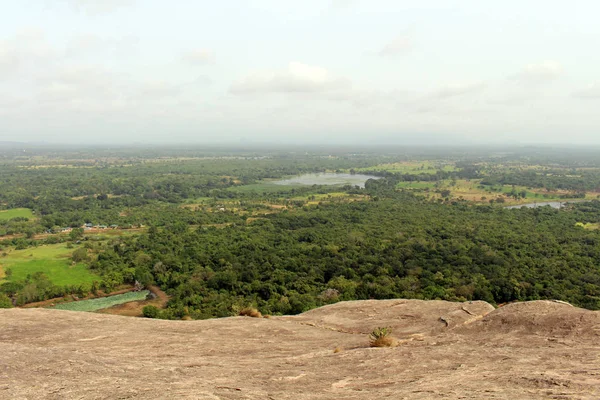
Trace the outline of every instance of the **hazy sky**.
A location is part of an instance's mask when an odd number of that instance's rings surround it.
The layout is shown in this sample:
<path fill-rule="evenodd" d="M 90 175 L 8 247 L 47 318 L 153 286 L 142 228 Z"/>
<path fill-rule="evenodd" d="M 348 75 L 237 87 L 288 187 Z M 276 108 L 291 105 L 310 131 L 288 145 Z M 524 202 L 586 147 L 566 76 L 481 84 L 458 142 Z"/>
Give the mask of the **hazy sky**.
<path fill-rule="evenodd" d="M 600 3 L 596 0 L 508 0 L 500 1 L 474 0 L 216 0 L 2 0 L 0 32 L 0 140 L 94 143 L 103 142 L 339 142 L 342 138 L 352 143 L 421 142 L 600 143 Z"/>

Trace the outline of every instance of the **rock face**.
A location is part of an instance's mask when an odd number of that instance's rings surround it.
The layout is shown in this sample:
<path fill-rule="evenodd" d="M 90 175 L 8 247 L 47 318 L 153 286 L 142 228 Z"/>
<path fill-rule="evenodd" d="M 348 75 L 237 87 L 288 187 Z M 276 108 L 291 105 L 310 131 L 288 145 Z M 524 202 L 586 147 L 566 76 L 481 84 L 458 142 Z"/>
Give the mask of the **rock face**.
<path fill-rule="evenodd" d="M 429 399 L 433 398 L 506 399 L 600 399 L 600 313 L 549 301 L 515 303 L 496 310 L 485 302 L 450 303 L 441 301 L 387 300 L 344 302 L 310 311 L 301 315 L 261 319 L 238 317 L 200 321 L 168 321 L 140 319 L 100 314 L 38 309 L 0 310 L 0 399 L 295 399 Z M 368 333 L 379 326 L 391 326 L 400 345 L 393 348 L 369 348 Z"/>

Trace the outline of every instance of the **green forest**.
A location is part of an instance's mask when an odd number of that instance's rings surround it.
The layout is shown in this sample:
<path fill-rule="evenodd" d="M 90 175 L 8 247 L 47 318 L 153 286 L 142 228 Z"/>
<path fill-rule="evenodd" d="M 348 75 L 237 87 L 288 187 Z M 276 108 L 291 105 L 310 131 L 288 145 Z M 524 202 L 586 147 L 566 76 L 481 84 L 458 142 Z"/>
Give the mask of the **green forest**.
<path fill-rule="evenodd" d="M 31 149 L 29 155 L 5 149 L 0 160 L 0 308 L 57 298 L 88 297 L 137 285 L 159 287 L 169 296 L 167 306 L 145 308 L 145 316 L 172 319 L 201 319 L 234 315 L 245 307 L 255 307 L 264 314 L 294 314 L 342 300 L 406 298 L 458 301 L 484 300 L 496 305 L 514 301 L 556 299 L 590 309 L 600 309 L 600 189 L 600 165 L 587 150 L 565 154 L 547 149 L 472 150 L 403 148 L 377 149 L 311 149 L 193 150 L 123 149 L 118 152 L 100 149 L 57 150 Z M 371 174 L 363 185 L 347 184 L 280 185 L 276 180 L 305 173 Z M 507 209 L 541 197 L 563 200 L 579 200 L 562 206 Z M 50 246 L 60 246 L 60 252 L 49 252 Z M 405 182 L 423 182 L 412 187 Z"/>

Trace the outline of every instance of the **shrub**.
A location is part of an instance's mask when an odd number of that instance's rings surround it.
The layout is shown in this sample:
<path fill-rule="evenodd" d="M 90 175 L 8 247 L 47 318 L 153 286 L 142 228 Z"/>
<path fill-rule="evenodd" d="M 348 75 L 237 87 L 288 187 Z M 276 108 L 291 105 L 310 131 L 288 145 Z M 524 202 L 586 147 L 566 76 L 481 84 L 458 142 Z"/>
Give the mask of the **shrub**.
<path fill-rule="evenodd" d="M 148 306 L 143 307 L 142 313 L 143 311 L 143 316 L 147 318 L 157 318 L 159 313 L 159 309 L 157 307 L 150 305 L 146 305 Z"/>
<path fill-rule="evenodd" d="M 246 307 L 239 312 L 239 316 L 246 316 L 256 318 L 260 318 L 263 316 L 262 315 L 257 309 L 250 307 Z"/>
<path fill-rule="evenodd" d="M 391 335 L 392 331 L 392 327 L 380 327 L 373 330 L 370 335 L 370 347 L 394 347 L 397 343 L 395 339 Z"/>
<path fill-rule="evenodd" d="M 6 295 L 2 293 L 0 293 L 0 308 L 12 308 L 13 306 L 11 299 Z"/>
<path fill-rule="evenodd" d="M 88 254 L 87 249 L 82 247 L 74 251 L 72 255 L 72 261 L 77 262 L 87 261 L 88 259 Z"/>

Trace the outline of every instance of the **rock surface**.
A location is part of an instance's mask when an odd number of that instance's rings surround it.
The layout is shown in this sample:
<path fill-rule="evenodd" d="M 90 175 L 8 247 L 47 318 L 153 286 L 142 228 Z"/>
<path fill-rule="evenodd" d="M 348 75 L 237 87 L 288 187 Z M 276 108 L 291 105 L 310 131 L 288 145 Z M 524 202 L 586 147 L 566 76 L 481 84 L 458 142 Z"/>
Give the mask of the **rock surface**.
<path fill-rule="evenodd" d="M 576 308 L 556 302 L 544 301 L 511 304 L 496 310 L 485 302 L 454 303 L 441 301 L 387 300 L 343 302 L 313 310 L 301 315 L 261 319 L 238 317 L 200 321 L 161 321 L 100 314 L 40 309 L 20 309 L 0 310 L 0 399 L 261 399 L 497 399 L 600 399 L 600 313 Z M 368 334 L 378 326 L 391 326 L 400 345 L 393 348 L 370 348 Z"/>

